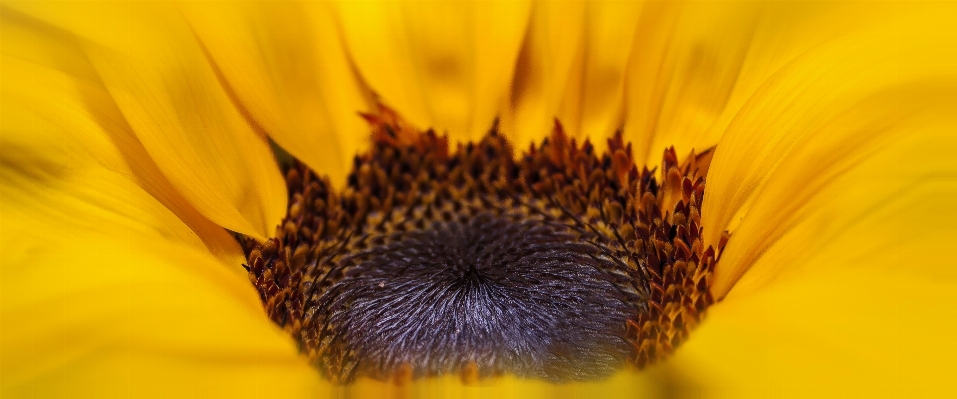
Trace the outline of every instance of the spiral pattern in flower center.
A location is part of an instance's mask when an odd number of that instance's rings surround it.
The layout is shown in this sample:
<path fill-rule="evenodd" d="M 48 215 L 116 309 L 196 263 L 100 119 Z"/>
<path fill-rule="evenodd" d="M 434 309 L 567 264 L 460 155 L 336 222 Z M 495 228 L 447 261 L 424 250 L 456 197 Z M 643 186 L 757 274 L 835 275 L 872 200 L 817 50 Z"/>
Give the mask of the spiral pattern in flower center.
<path fill-rule="evenodd" d="M 479 142 L 464 144 L 451 152 L 447 138 L 410 128 L 388 112 L 368 117 L 374 129 L 372 150 L 357 157 L 345 188 L 337 191 L 302 163 L 288 167 L 289 211 L 273 238 L 261 243 L 241 236 L 247 259 L 246 267 L 270 317 L 296 339 L 305 355 L 330 379 L 343 384 L 362 377 L 400 381 L 458 372 L 467 381 L 504 374 L 559 382 L 601 379 L 628 364 L 639 368 L 669 354 L 685 338 L 713 301 L 707 285 L 716 261 L 715 249 L 702 247 L 699 209 L 704 193 L 704 174 L 709 156 L 691 155 L 680 165 L 673 149 L 665 152 L 661 184 L 647 167 L 639 171 L 620 133 L 608 141 L 609 151 L 599 156 L 588 140 L 580 145 L 566 136 L 559 124 L 549 138 L 516 158 L 509 142 L 494 130 Z"/>

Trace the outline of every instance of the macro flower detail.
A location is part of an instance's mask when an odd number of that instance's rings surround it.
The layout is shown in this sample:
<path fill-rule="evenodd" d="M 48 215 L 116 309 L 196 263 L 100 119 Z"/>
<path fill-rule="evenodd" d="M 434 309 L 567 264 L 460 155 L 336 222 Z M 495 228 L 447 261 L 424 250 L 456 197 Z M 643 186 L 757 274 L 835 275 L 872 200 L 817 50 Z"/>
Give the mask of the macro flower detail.
<path fill-rule="evenodd" d="M 245 237 L 246 267 L 271 319 L 292 335 L 324 375 L 337 382 L 353 382 L 358 376 L 397 381 L 454 373 L 469 381 L 507 374 L 561 382 L 607 377 L 627 364 L 642 367 L 670 354 L 687 336 L 713 301 L 708 284 L 716 262 L 715 248 L 704 248 L 700 236 L 700 213 L 708 155 L 690 157 L 680 166 L 673 148 L 665 152 L 664 181 L 659 183 L 648 168 L 638 169 L 620 134 L 608 140 L 608 151 L 602 154 L 587 140 L 579 146 L 557 123 L 550 138 L 520 154 L 494 128 L 483 140 L 451 148 L 447 137 L 416 131 L 386 108 L 381 115 L 367 115 L 373 125 L 373 150 L 357 156 L 346 186 L 340 193 L 300 162 L 287 171 L 290 208 L 272 239 L 262 243 Z"/>
<path fill-rule="evenodd" d="M 957 44 L 955 3 L 912 1 L 377 1 L 169 1 L 153 2 L 0 0 L 0 396 L 327 397 L 581 397 L 946 396 L 956 389 L 957 284 L 953 198 L 957 195 Z"/>

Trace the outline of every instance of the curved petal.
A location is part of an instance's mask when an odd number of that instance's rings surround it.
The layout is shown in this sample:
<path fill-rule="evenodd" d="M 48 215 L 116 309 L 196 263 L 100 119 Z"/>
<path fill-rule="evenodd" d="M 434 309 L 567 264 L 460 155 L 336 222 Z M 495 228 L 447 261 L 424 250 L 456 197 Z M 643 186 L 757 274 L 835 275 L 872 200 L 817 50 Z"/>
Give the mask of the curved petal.
<path fill-rule="evenodd" d="M 564 124 L 570 123 L 566 115 L 559 117 L 566 91 L 575 89 L 571 82 L 572 72 L 582 61 L 581 50 L 583 46 L 586 3 L 577 1 L 562 2 L 536 1 L 532 6 L 528 30 L 518 58 L 508 109 L 503 116 L 504 130 L 513 138 L 513 142 L 523 145 L 541 140 L 552 128 L 556 117 Z"/>
<path fill-rule="evenodd" d="M 170 234 L 182 237 L 186 242 L 202 241 L 198 243 L 237 270 L 243 256 L 235 240 L 227 232 L 198 213 L 166 180 L 133 133 L 87 60 L 78 42 L 69 34 L 10 10 L 5 10 L 0 19 L 4 44 L 0 66 L 4 70 L 0 92 L 2 122 L 0 142 L 4 149 L 2 156 L 10 178 L 4 182 L 22 184 L 25 191 L 7 194 L 31 199 L 25 205 L 35 205 L 58 200 L 56 190 L 61 190 L 66 194 L 81 197 L 91 206 L 111 205 L 126 208 L 124 200 L 137 185 L 167 209 L 157 211 L 176 219 L 174 225 L 185 224 L 188 230 Z M 54 214 L 64 216 L 65 220 L 50 219 L 42 222 L 57 226 L 66 221 L 78 221 L 84 213 L 58 202 L 63 210 Z M 90 173 L 88 168 L 105 168 L 114 174 Z M 84 178 L 98 179 L 110 189 L 88 182 Z"/>
<path fill-rule="evenodd" d="M 0 317 L 5 322 L 0 342 L 3 396 L 52 396 L 67 392 L 72 396 L 108 397 L 144 391 L 162 395 L 216 393 L 313 393 L 318 385 L 316 373 L 296 355 L 296 348 L 264 315 L 246 276 L 209 255 L 216 240 L 229 235 L 188 208 L 172 209 L 171 204 L 186 203 L 164 188 L 164 180 L 143 150 L 72 36 L 5 9 L 1 16 L 4 41 L 0 93 L 0 212 L 3 216 L 0 232 Z M 200 220 L 223 236 L 206 236 L 195 226 Z M 184 224 L 183 214 L 198 218 Z"/>
<path fill-rule="evenodd" d="M 939 131 L 953 130 L 954 95 L 957 84 L 957 41 L 949 27 L 948 11 L 943 4 L 912 14 L 912 5 L 865 32 L 828 43 L 800 57 L 776 74 L 744 105 L 718 146 L 708 177 L 708 195 L 702 213 L 706 242 L 714 246 L 724 228 L 734 231 L 720 262 L 713 285 L 716 297 L 722 297 L 779 237 L 798 227 L 812 212 L 845 211 L 849 205 L 842 201 L 832 207 L 827 198 L 845 198 L 859 200 L 855 214 L 887 198 L 893 193 L 874 180 L 848 180 L 853 173 L 884 173 L 894 178 L 884 183 L 896 190 L 947 164 L 896 151 L 902 143 L 893 143 L 904 138 L 921 139 L 930 147 Z M 919 170 L 898 167 L 912 161 Z M 884 159 L 885 164 L 868 163 L 870 159 Z"/>
<path fill-rule="evenodd" d="M 687 154 L 693 149 L 699 152 L 716 144 L 732 120 L 758 88 L 785 65 L 809 50 L 835 39 L 865 29 L 879 17 L 887 17 L 898 5 L 874 6 L 840 2 L 756 2 L 752 1 L 692 2 L 653 2 L 643 11 L 629 64 L 626 97 L 625 133 L 634 145 L 636 157 L 652 164 L 659 162 L 661 150 L 674 145 L 678 154 Z"/>
<path fill-rule="evenodd" d="M 506 98 L 519 48 L 527 23 L 529 5 L 526 1 L 400 2 L 345 2 L 339 2 L 339 11 L 345 40 L 351 55 L 366 82 L 382 100 L 415 126 L 435 128 L 438 132 L 448 132 L 456 139 L 478 139 L 488 131 L 500 106 Z"/>
<path fill-rule="evenodd" d="M 631 48 L 642 5 L 638 2 L 593 1 L 579 2 L 539 1 L 534 3 L 528 34 L 520 54 L 511 99 L 511 109 L 506 114 L 506 122 L 519 143 L 541 139 L 551 128 L 554 119 L 558 118 L 570 134 L 599 141 L 621 127 L 623 111 L 622 103 L 627 64 L 630 52 L 622 50 Z"/>
<path fill-rule="evenodd" d="M 713 126 L 727 108 L 733 89 L 741 89 L 738 81 L 755 33 L 760 8 L 764 7 L 765 2 L 656 2 L 647 7 L 642 15 L 628 67 L 625 132 L 634 145 L 636 157 L 650 164 L 658 164 L 661 151 L 673 145 L 679 154 L 688 154 L 693 149 L 699 152 L 715 144 L 723 129 Z M 742 80 L 755 79 L 759 76 L 746 76 Z"/>
<path fill-rule="evenodd" d="M 670 362 L 698 378 L 705 391 L 724 396 L 787 394 L 803 397 L 824 394 L 921 396 L 954 390 L 949 375 L 957 348 L 953 343 L 957 277 L 951 269 L 957 259 L 950 248 L 957 216 L 948 202 L 957 192 L 957 164 L 951 156 L 957 119 L 956 43 L 948 25 L 956 11 L 937 3 L 924 12 L 912 15 L 914 5 L 893 4 L 894 15 L 862 34 L 851 35 L 815 48 L 783 68 L 746 103 L 721 140 L 711 167 L 703 216 L 707 239 L 714 242 L 724 227 L 734 232 L 719 262 L 713 285 L 716 297 L 727 296 L 710 310 L 708 317 Z"/>
<path fill-rule="evenodd" d="M 266 139 L 251 130 L 222 87 L 191 30 L 175 6 L 165 3 L 10 2 L 4 4 L 77 34 L 86 53 L 115 102 L 143 146 L 172 185 L 200 212 L 211 220 L 231 230 L 254 236 L 267 237 L 285 210 L 285 191 Z"/>
<path fill-rule="evenodd" d="M 151 243 L 115 236 L 107 238 L 21 242 L 18 252 L 3 251 L 1 284 L 4 294 L 1 310 L 5 329 L 1 338 L 4 395 L 58 395 L 68 392 L 72 396 L 110 397 L 139 391 L 163 395 L 248 394 L 252 392 L 304 396 L 321 388 L 318 374 L 299 358 L 294 344 L 262 314 L 261 306 L 247 279 L 225 269 L 210 255 L 160 240 Z"/>
<path fill-rule="evenodd" d="M 881 270 L 846 270 L 831 260 L 821 257 L 815 271 L 745 296 L 731 297 L 711 308 L 707 318 L 669 360 L 671 366 L 685 370 L 685 374 L 696 379 L 697 396 L 736 397 L 768 396 L 803 397 L 929 397 L 946 396 L 957 387 L 952 377 L 957 347 L 953 339 L 957 331 L 957 279 L 951 267 L 956 260 L 953 255 L 938 253 L 912 262 L 931 261 L 940 269 L 951 269 L 939 275 L 910 271 L 896 260 L 884 262 L 881 252 L 874 252 L 861 261 L 875 262 Z M 893 256 L 910 257 L 916 253 L 903 246 Z"/>
<path fill-rule="evenodd" d="M 191 2 L 182 4 L 185 14 L 239 102 L 253 120 L 284 148 L 322 174 L 326 174 L 338 185 L 343 183 L 356 153 L 368 146 L 369 126 L 358 114 L 371 109 L 345 51 L 330 4 L 324 2 L 235 2 L 224 8 L 221 3 Z"/>
<path fill-rule="evenodd" d="M 953 133 L 957 126 L 957 77 L 949 85 L 949 90 L 940 90 L 942 82 L 934 82 L 935 87 L 908 93 L 898 91 L 886 94 L 895 98 L 883 107 L 867 104 L 847 118 L 863 125 L 857 134 L 835 134 L 831 128 L 794 146 L 759 192 L 732 236 L 720 260 L 713 287 L 715 295 L 724 295 L 732 286 L 731 295 L 741 295 L 784 275 L 806 272 L 811 267 L 801 262 L 821 255 L 822 248 L 842 244 L 841 252 L 831 254 L 838 267 L 879 267 L 862 263 L 857 257 L 869 252 L 882 253 L 891 245 L 915 240 L 947 246 L 953 232 L 953 223 L 957 223 L 957 213 L 947 211 L 947 198 L 954 193 L 957 164 L 951 150 L 957 143 Z M 906 108 L 901 101 L 919 105 L 929 98 L 939 102 L 916 116 L 897 114 Z M 853 123 L 840 119 L 832 124 L 846 128 L 859 128 Z M 926 271 L 921 264 L 913 264 L 914 271 Z M 899 115 L 896 120 L 884 120 L 886 115 Z M 939 206 L 941 212 L 927 211 Z"/>
<path fill-rule="evenodd" d="M 636 373 L 630 370 L 621 372 L 605 380 L 596 382 L 575 382 L 559 384 L 510 376 L 483 380 L 476 384 L 463 383 L 461 376 L 447 376 L 436 378 L 418 380 L 405 386 L 397 386 L 392 382 L 382 382 L 363 380 L 349 387 L 346 391 L 353 397 L 396 397 L 477 398 L 549 399 L 558 397 L 577 398 L 615 398 L 658 397 L 667 396 L 673 389 L 674 379 L 673 370 L 660 369 L 650 372 Z"/>

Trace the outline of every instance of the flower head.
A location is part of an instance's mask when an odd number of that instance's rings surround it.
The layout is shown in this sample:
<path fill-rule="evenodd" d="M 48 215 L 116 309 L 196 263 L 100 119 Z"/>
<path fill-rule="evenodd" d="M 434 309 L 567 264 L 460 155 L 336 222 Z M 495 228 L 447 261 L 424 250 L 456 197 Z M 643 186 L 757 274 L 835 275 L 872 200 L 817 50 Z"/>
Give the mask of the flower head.
<path fill-rule="evenodd" d="M 2 36 L 1 188 L 3 393 L 127 394 L 139 389 L 271 395 L 390 391 L 440 394 L 501 390 L 516 394 L 668 392 L 685 389 L 713 393 L 850 390 L 897 394 L 946 387 L 953 367 L 955 280 L 952 272 L 957 166 L 951 153 L 957 112 L 957 38 L 949 27 L 957 10 L 941 3 L 584 2 L 55 3 L 10 1 L 0 5 Z M 500 310 L 502 315 L 474 318 L 452 307 Z M 282 149 L 299 161 L 279 168 L 273 152 Z M 409 272 L 409 259 L 440 268 Z M 487 334 L 455 335 L 484 322 Z M 367 244 L 348 234 L 374 230 Z M 434 269 L 453 277 L 430 279 Z M 380 103 L 402 118 L 380 113 Z"/>

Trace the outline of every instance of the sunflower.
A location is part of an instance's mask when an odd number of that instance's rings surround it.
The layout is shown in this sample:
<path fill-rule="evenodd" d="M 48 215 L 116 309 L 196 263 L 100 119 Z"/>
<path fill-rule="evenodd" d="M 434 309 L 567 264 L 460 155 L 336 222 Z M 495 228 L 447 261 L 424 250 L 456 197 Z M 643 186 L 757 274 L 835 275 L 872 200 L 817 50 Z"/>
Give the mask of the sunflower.
<path fill-rule="evenodd" d="M 2 387 L 4 396 L 218 395 L 299 396 L 429 395 L 446 396 L 798 395 L 829 394 L 932 395 L 953 390 L 957 304 L 954 250 L 957 102 L 957 7 L 947 3 L 715 2 L 456 2 L 182 3 L 5 1 L 0 8 L 2 36 L 0 186 L 2 237 Z M 510 365 L 492 377 L 475 361 L 431 378 L 419 377 L 407 362 L 341 379 L 350 350 L 310 339 L 284 298 L 265 283 L 294 278 L 296 260 L 315 252 L 275 249 L 305 235 L 302 214 L 324 223 L 374 220 L 391 185 L 371 193 L 395 159 L 417 159 L 445 177 L 420 184 L 434 188 L 458 178 L 473 191 L 520 190 L 529 201 L 480 203 L 466 221 L 441 224 L 443 234 L 405 232 L 371 256 L 378 268 L 347 281 L 370 283 L 347 293 L 339 312 L 381 326 L 375 315 L 422 311 L 422 301 L 374 302 L 409 274 L 396 269 L 395 257 L 431 243 L 491 230 L 492 254 L 506 253 L 528 241 L 562 253 L 575 278 L 550 270 L 527 278 L 584 293 L 546 292 L 564 300 L 595 299 L 566 307 L 510 298 L 535 311 L 496 326 L 514 332 L 519 324 L 577 351 L 568 366 L 587 375 L 600 353 L 612 357 L 610 371 L 593 378 L 563 378 L 563 366 L 543 375 L 533 367 Z M 649 316 L 651 300 L 668 301 L 641 287 L 667 286 L 680 258 L 695 281 L 677 300 L 691 299 L 694 319 L 664 320 L 677 347 L 647 353 L 637 321 L 636 357 L 623 361 L 610 343 L 598 340 L 630 315 Z M 585 218 L 591 230 L 545 229 L 547 218 Z M 542 316 L 573 321 L 552 332 L 521 323 Z M 601 185 L 597 191 L 559 181 L 583 170 Z M 649 245 L 639 260 L 625 239 L 664 237 L 672 241 Z M 629 229 L 614 222 L 632 210 L 653 223 Z M 580 265 L 612 269 L 641 283 L 629 285 Z M 569 197 L 583 193 L 608 193 L 613 200 L 589 197 L 577 210 Z M 463 178 L 462 164 L 475 169 L 482 179 Z M 626 302 L 601 302 L 615 289 Z M 369 348 L 393 344 L 371 336 Z M 310 243 L 331 248 L 350 240 Z M 414 214 L 409 223 L 437 217 Z M 546 210 L 529 220 L 536 203 Z"/>

